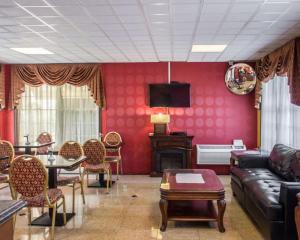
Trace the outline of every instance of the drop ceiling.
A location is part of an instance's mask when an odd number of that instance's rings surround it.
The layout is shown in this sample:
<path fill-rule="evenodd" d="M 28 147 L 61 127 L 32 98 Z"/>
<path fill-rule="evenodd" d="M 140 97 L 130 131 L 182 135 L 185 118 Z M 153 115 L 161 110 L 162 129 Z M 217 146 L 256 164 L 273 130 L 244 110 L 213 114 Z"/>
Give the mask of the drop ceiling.
<path fill-rule="evenodd" d="M 185 0 L 15 0 L 0 0 L 0 62 L 9 63 L 49 63 L 72 62 L 140 62 L 173 61 L 189 61 L 194 62 L 253 60 L 258 59 L 288 41 L 300 35 L 300 0 Z M 226 49 L 220 53 L 191 53 L 192 44 L 227 44 Z M 45 48 L 55 54 L 49 55 L 27 55 L 13 51 L 11 48 Z"/>

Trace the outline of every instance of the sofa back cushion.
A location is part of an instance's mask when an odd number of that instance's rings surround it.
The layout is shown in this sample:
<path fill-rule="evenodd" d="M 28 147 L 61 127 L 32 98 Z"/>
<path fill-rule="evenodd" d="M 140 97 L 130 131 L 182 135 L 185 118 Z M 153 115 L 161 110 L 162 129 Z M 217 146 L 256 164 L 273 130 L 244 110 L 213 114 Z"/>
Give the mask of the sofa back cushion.
<path fill-rule="evenodd" d="M 269 162 L 269 169 L 280 176 L 286 180 L 292 180 L 291 172 L 290 167 L 292 159 L 295 158 L 296 149 L 286 146 L 282 144 L 276 144 L 273 148 L 273 149 L 270 155 Z"/>
<path fill-rule="evenodd" d="M 290 172 L 291 180 L 294 181 L 300 182 L 300 150 L 297 150 L 294 154 L 294 156 L 291 162 L 290 168 Z"/>

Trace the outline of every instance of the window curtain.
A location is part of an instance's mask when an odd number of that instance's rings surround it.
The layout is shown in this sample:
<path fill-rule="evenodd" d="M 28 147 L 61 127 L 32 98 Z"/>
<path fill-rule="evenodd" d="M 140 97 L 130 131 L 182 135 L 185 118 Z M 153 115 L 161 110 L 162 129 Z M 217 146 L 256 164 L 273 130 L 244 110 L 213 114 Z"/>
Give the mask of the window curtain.
<path fill-rule="evenodd" d="M 272 79 L 276 76 L 284 76 L 288 77 L 288 81 L 290 96 L 290 102 L 296 105 L 300 106 L 300 39 L 299 37 L 290 41 L 281 47 L 275 50 L 261 59 L 256 62 L 257 83 L 256 87 L 255 96 L 255 107 L 260 109 L 262 90 L 262 85 Z"/>
<path fill-rule="evenodd" d="M 105 107 L 104 85 L 100 65 L 98 64 L 30 64 L 26 65 L 12 65 L 11 76 L 12 76 L 10 97 L 9 102 L 9 106 L 12 110 L 18 107 L 21 97 L 25 90 L 25 85 L 37 87 L 47 84 L 53 86 L 61 86 L 67 83 L 78 87 L 87 86 L 90 93 L 96 104 L 100 107 Z"/>
<path fill-rule="evenodd" d="M 97 138 L 99 131 L 99 109 L 91 97 L 87 86 L 77 87 L 67 84 L 60 86 L 50 86 L 45 84 L 39 87 L 31 87 L 25 84 L 25 92 L 22 96 L 19 108 L 18 109 L 18 123 L 17 123 L 19 130 L 17 135 L 19 143 L 24 142 L 24 135 L 29 134 L 29 140 L 34 142 L 40 133 L 45 131 L 50 133 L 56 143 L 54 148 L 59 148 L 62 144 L 64 142 L 68 140 L 74 140 L 81 143 L 90 138 Z"/>
<path fill-rule="evenodd" d="M 300 138 L 299 134 L 300 128 L 300 107 L 290 103 L 290 94 L 288 82 L 288 77 L 275 76 L 273 80 L 262 84 L 262 101 L 261 110 L 262 114 L 261 123 L 261 140 L 262 144 L 261 148 L 270 152 L 276 143 L 280 143 L 297 148 L 300 148 Z"/>

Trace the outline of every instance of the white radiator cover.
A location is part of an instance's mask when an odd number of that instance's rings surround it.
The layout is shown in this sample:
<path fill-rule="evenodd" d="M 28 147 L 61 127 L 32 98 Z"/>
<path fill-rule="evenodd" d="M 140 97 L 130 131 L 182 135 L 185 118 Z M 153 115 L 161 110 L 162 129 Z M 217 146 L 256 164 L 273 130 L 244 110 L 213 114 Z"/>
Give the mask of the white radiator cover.
<path fill-rule="evenodd" d="M 230 164 L 230 159 L 232 149 L 233 150 L 246 150 L 245 146 L 242 148 L 237 149 L 234 145 L 216 145 L 202 144 L 198 144 L 196 145 L 197 157 L 197 164 L 210 164 L 214 165 L 214 164 L 218 165 L 219 164 Z"/>

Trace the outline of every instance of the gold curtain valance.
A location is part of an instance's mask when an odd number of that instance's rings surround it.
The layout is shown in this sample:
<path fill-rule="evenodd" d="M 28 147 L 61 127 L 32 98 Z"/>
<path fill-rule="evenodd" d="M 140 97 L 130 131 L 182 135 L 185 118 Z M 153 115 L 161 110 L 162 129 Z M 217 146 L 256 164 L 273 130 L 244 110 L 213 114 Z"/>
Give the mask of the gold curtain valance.
<path fill-rule="evenodd" d="M 16 108 L 19 104 L 20 99 L 25 88 L 25 84 L 36 87 L 46 84 L 54 86 L 59 86 L 68 83 L 76 86 L 80 86 L 87 85 L 96 104 L 100 107 L 104 107 L 105 105 L 104 87 L 102 74 L 99 64 L 34 64 L 32 65 L 12 65 L 12 80 L 11 93 L 10 108 Z"/>
<path fill-rule="evenodd" d="M 4 69 L 4 65 L 0 65 L 0 110 L 4 109 L 5 107 L 5 80 Z"/>
<path fill-rule="evenodd" d="M 289 81 L 289 85 L 291 97 L 291 103 L 295 104 L 300 106 L 300 70 L 299 72 L 300 64 L 300 37 L 290 41 L 281 47 L 272 52 L 256 62 L 256 71 L 258 80 L 256 88 L 255 105 L 256 109 L 260 107 L 262 92 L 262 83 L 274 79 L 275 75 L 280 76 L 287 76 Z"/>

